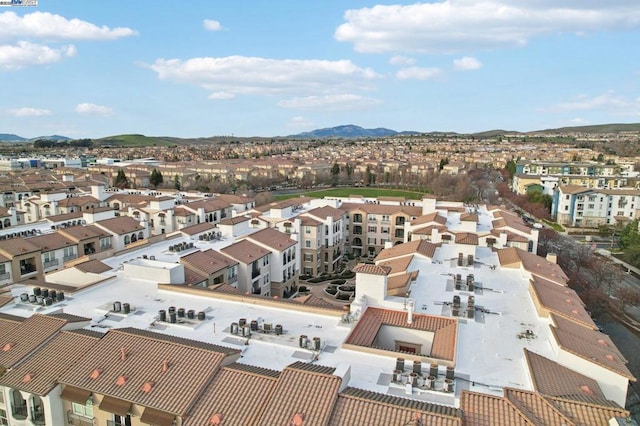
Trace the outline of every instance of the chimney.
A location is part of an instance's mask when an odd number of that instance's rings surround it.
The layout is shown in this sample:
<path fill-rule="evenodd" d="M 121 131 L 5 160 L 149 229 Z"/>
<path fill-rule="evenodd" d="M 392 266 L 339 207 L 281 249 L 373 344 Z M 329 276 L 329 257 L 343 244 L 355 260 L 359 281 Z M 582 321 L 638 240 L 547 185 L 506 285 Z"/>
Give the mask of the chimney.
<path fill-rule="evenodd" d="M 546 256 L 546 260 L 552 263 L 557 264 L 557 254 L 553 253 L 548 253 Z"/>
<path fill-rule="evenodd" d="M 414 301 L 410 299 L 407 304 L 407 324 L 412 324 L 413 322 Z"/>
<path fill-rule="evenodd" d="M 298 413 L 294 415 L 290 423 L 290 426 L 303 426 L 304 424 L 305 415 L 302 413 Z"/>
<path fill-rule="evenodd" d="M 123 362 L 126 361 L 126 351 L 124 347 L 122 347 L 120 351 L 121 353 L 121 359 Z"/>

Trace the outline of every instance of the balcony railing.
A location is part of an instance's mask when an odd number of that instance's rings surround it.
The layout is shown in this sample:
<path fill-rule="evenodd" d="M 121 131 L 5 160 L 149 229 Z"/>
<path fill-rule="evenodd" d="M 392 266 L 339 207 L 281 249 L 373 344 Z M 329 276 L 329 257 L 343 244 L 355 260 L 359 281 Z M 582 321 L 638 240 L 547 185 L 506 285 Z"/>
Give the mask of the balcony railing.
<path fill-rule="evenodd" d="M 66 262 L 77 258 L 77 253 L 73 253 L 63 257 L 63 262 Z"/>
<path fill-rule="evenodd" d="M 30 419 L 32 423 L 33 424 L 38 426 L 45 425 L 46 421 L 45 423 L 44 409 L 42 408 L 37 409 L 31 408 L 30 413 Z"/>
<path fill-rule="evenodd" d="M 91 418 L 79 415 L 74 413 L 70 410 L 68 411 L 67 412 L 67 419 L 68 423 L 77 426 L 93 426 L 94 422 L 93 418 Z"/>
<path fill-rule="evenodd" d="M 23 405 L 19 406 L 13 406 L 12 405 L 11 410 L 13 417 L 17 420 L 23 420 L 27 418 L 28 410 L 27 412 L 27 407 L 26 405 Z"/>
<path fill-rule="evenodd" d="M 9 272 L 5 272 L 5 273 L 0 274 L 0 281 L 9 280 L 11 276 Z M 0 400 L 1 402 L 1 397 Z"/>
<path fill-rule="evenodd" d="M 53 260 L 45 261 L 43 264 L 44 268 L 46 268 L 56 266 L 59 264 L 59 260 L 57 259 L 51 259 Z"/>

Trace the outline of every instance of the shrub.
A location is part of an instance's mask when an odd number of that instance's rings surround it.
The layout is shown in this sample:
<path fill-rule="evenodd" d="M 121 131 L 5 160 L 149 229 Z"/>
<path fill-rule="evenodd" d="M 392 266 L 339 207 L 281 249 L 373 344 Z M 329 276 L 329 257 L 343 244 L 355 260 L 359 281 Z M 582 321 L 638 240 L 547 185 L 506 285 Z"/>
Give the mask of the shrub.
<path fill-rule="evenodd" d="M 332 295 L 336 295 L 336 294 L 338 291 L 336 287 L 334 286 L 330 286 L 325 289 L 325 290 L 328 294 Z"/>
<path fill-rule="evenodd" d="M 341 293 L 336 296 L 336 298 L 339 300 L 343 300 L 347 301 L 350 300 L 351 295 L 347 293 Z"/>
<path fill-rule="evenodd" d="M 342 285 L 342 284 L 346 283 L 346 279 L 335 279 L 330 282 L 330 284 L 335 285 Z"/>
<path fill-rule="evenodd" d="M 302 285 L 300 287 L 299 285 L 298 291 L 302 293 L 307 292 L 308 290 L 308 288 L 306 286 Z"/>

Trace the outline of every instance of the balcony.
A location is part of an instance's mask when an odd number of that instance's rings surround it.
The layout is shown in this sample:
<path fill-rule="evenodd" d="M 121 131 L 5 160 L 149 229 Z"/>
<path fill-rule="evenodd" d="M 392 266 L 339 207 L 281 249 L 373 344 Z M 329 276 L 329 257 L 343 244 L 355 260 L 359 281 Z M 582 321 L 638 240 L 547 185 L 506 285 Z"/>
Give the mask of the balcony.
<path fill-rule="evenodd" d="M 256 269 L 252 270 L 251 278 L 253 279 L 259 276 L 260 275 L 260 271 L 259 269 Z"/>
<path fill-rule="evenodd" d="M 77 426 L 93 426 L 94 422 L 93 418 L 91 418 L 79 415 L 74 413 L 70 410 L 68 411 L 67 412 L 67 420 L 68 424 L 71 424 Z"/>

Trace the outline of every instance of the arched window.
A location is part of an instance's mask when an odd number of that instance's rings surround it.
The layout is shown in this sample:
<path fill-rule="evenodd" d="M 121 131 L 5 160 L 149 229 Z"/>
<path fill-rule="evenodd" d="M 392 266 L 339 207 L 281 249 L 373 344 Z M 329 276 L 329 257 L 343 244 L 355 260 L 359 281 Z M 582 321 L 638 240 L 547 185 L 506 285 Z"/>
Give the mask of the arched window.
<path fill-rule="evenodd" d="M 138 234 L 138 239 L 140 240 L 144 239 L 144 235 L 142 231 L 141 230 Z"/>
<path fill-rule="evenodd" d="M 125 245 L 130 244 L 131 241 L 129 236 L 127 236 L 129 235 L 125 236 L 124 241 Z"/>

